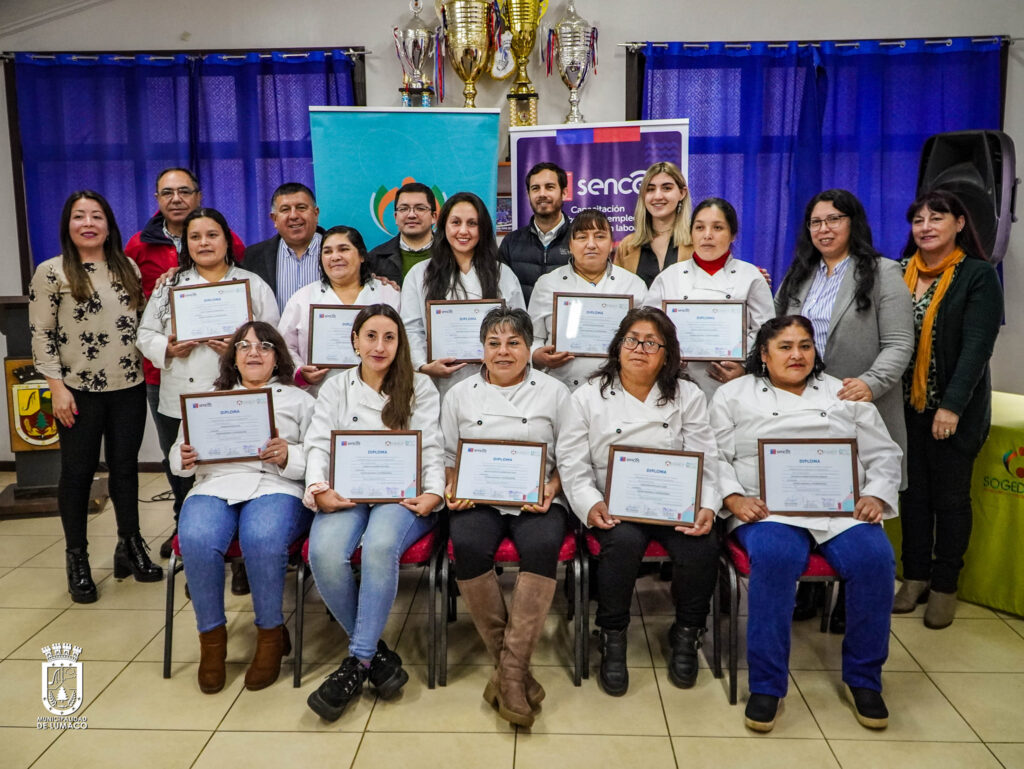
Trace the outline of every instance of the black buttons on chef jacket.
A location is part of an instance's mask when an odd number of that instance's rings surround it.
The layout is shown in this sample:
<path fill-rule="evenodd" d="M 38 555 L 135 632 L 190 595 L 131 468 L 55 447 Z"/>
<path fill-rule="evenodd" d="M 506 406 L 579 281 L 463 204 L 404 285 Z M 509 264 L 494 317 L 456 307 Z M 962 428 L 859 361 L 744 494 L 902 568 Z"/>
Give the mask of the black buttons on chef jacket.
<path fill-rule="evenodd" d="M 526 424 L 528 420 L 526 418 L 522 418 L 522 420 L 521 420 L 523 424 Z"/>
<path fill-rule="evenodd" d="M 477 420 L 477 426 L 482 425 L 482 420 Z"/>

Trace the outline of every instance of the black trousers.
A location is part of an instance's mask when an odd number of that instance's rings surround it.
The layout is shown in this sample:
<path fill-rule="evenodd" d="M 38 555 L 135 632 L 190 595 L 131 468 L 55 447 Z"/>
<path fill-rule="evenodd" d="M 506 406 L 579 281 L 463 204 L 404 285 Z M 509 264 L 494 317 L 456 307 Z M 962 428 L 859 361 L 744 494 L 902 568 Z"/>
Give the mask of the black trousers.
<path fill-rule="evenodd" d="M 126 537 L 139 533 L 138 498 L 138 456 L 144 434 L 146 410 L 146 392 L 144 383 L 127 389 L 96 393 L 71 389 L 78 410 L 73 427 L 67 429 L 57 421 L 61 447 L 61 473 L 58 489 L 58 502 L 67 548 L 87 548 L 86 530 L 90 490 L 99 461 L 101 442 L 105 442 L 105 457 L 109 470 L 108 487 L 117 522 L 118 536 Z"/>
<path fill-rule="evenodd" d="M 645 550 L 652 539 L 658 541 L 668 553 L 673 564 L 672 594 L 676 609 L 677 624 L 689 627 L 703 627 L 709 610 L 718 572 L 719 538 L 715 529 L 705 536 L 693 537 L 683 534 L 668 526 L 622 521 L 611 529 L 590 528 L 589 532 L 595 536 L 601 547 L 597 572 L 597 594 L 598 606 L 595 621 L 598 626 L 610 630 L 620 630 L 629 626 L 630 608 L 636 580 Z"/>
<path fill-rule="evenodd" d="M 502 540 L 507 536 L 512 539 L 520 555 L 520 570 L 551 578 L 556 578 L 559 551 L 565 536 L 567 515 L 564 507 L 553 503 L 545 514 L 522 512 L 517 515 L 503 515 L 493 506 L 483 506 L 450 513 L 450 534 L 454 548 L 456 577 L 461 580 L 468 580 L 479 576 L 494 568 L 494 556 Z"/>
<path fill-rule="evenodd" d="M 902 559 L 904 579 L 930 580 L 932 589 L 946 593 L 955 593 L 971 534 L 973 518 L 970 495 L 971 479 L 975 457 L 966 455 L 954 448 L 951 441 L 934 439 L 930 431 L 936 410 L 926 410 L 920 413 L 911 408 L 905 408 L 908 439 L 908 487 L 901 495 Z"/>
<path fill-rule="evenodd" d="M 168 455 L 177 438 L 181 419 L 167 416 L 158 412 L 159 396 L 159 385 L 147 384 L 147 397 L 150 409 L 157 431 L 158 442 L 163 456 L 162 464 L 174 498 L 173 508 L 174 512 L 174 520 L 177 521 L 183 501 L 194 484 L 194 477 L 183 477 L 174 475 L 170 470 Z"/>

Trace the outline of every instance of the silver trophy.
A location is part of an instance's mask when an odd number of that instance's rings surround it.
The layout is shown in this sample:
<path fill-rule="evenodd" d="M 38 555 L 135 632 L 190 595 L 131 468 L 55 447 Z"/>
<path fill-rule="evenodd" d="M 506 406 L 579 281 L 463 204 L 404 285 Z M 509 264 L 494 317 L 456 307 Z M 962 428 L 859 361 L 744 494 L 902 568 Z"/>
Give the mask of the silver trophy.
<path fill-rule="evenodd" d="M 576 13 L 574 0 L 569 0 L 566 13 L 550 33 L 549 50 L 553 46 L 554 58 L 562 80 L 569 89 L 569 99 L 570 109 L 564 121 L 568 124 L 576 124 L 585 122 L 579 108 L 580 92 L 593 64 L 596 72 L 597 38 L 597 29 Z"/>
<path fill-rule="evenodd" d="M 426 26 L 419 15 L 423 7 L 422 0 L 412 0 L 409 6 L 413 15 L 405 27 L 393 27 L 397 54 L 403 70 L 403 86 L 399 90 L 402 95 L 402 105 L 408 108 L 414 101 L 418 101 L 422 107 L 430 107 L 433 90 L 425 70 L 429 72 L 429 62 L 435 52 L 435 40 L 433 31 Z"/>

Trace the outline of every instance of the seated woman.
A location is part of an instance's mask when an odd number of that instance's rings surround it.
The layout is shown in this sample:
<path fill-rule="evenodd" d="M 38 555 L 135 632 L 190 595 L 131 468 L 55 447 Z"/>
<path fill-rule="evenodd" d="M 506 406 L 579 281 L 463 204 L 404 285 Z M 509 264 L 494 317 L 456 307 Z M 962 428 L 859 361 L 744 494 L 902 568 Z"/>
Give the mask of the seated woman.
<path fill-rule="evenodd" d="M 565 418 L 570 415 L 570 393 L 562 383 L 529 367 L 533 331 L 529 315 L 522 309 L 495 308 L 484 317 L 479 334 L 484 348 L 484 365 L 476 374 L 452 387 L 442 404 L 441 423 L 445 446 L 446 488 L 457 581 L 476 627 L 498 668 L 483 692 L 485 700 L 498 708 L 499 715 L 513 724 L 532 726 L 535 708 L 545 694 L 530 672 L 529 663 L 555 591 L 558 554 L 565 535 L 567 518 L 555 461 Z M 477 506 L 471 501 L 454 499 L 456 453 L 460 438 L 539 442 L 547 444 L 546 480 L 540 502 L 516 507 Z M 503 538 L 511 537 L 520 555 L 520 570 L 508 609 L 494 570 L 494 556 Z"/>
<path fill-rule="evenodd" d="M 325 383 L 320 391 L 307 439 L 306 504 L 318 510 L 310 531 L 309 552 L 310 565 L 323 600 L 349 636 L 349 656 L 306 701 L 311 709 L 326 720 L 337 720 L 352 699 L 360 694 L 366 677 L 382 698 L 395 697 L 409 678 L 398 655 L 387 647 L 381 636 L 397 592 L 399 560 L 403 552 L 435 526 L 444 483 L 441 441 L 438 427 L 439 397 L 428 376 L 413 372 L 408 339 L 396 309 L 384 303 L 362 308 L 353 322 L 352 344 L 362 363 Z M 413 430 L 421 431 L 421 494 L 397 503 L 355 504 L 329 486 L 331 431 L 351 429 L 366 431 Z M 355 579 L 350 558 L 362 546 L 360 580 Z"/>
<path fill-rule="evenodd" d="M 894 554 L 880 522 L 896 515 L 901 473 L 901 451 L 889 435 L 873 403 L 840 399 L 843 381 L 822 373 L 823 365 L 815 350 L 812 323 L 802 316 L 781 316 L 764 323 L 746 362 L 748 375 L 722 386 L 712 399 L 711 418 L 720 452 L 719 479 L 732 533 L 749 553 L 751 566 L 747 634 L 750 697 L 746 709 L 746 726 L 765 733 L 774 727 L 779 701 L 787 692 L 792 610 L 798 580 L 815 545 L 846 583 L 847 631 L 843 645 L 843 680 L 848 686 L 858 721 L 866 727 L 880 729 L 887 725 L 888 713 L 881 695 L 881 669 L 887 657 L 894 578 Z M 852 517 L 776 516 L 759 496 L 758 438 L 798 439 L 856 438 L 860 495 Z"/>
<path fill-rule="evenodd" d="M 704 396 L 693 382 L 681 379 L 679 348 L 674 325 L 662 310 L 640 306 L 627 313 L 609 347 L 609 357 L 594 377 L 573 394 L 573 416 L 565 423 L 566 443 L 559 457 L 559 469 L 569 503 L 600 544 L 596 624 L 600 627 L 602 657 L 599 681 L 605 692 L 617 697 L 627 692 L 626 639 L 632 596 L 643 555 L 651 539 L 658 541 L 669 553 L 673 566 L 672 591 L 677 617 L 668 635 L 672 653 L 668 672 L 674 685 L 687 689 L 697 681 L 698 655 L 718 571 L 719 543 L 712 525 L 721 501 L 716 484 L 717 452 Z M 693 527 L 675 527 L 620 520 L 604 501 L 609 447 L 614 444 L 656 449 L 695 451 L 704 453 L 701 496 Z"/>
<path fill-rule="evenodd" d="M 276 434 L 261 451 L 258 460 L 197 465 L 198 452 L 184 441 L 182 429 L 170 454 L 171 470 L 177 475 L 196 479 L 182 507 L 178 531 L 184 566 L 198 625 L 201 654 L 198 676 L 200 690 L 211 695 L 224 687 L 227 633 L 224 605 L 224 553 L 237 535 L 247 566 L 258 632 L 256 650 L 244 680 L 247 690 L 264 689 L 277 679 L 282 658 L 292 649 L 281 609 L 289 546 L 307 530 L 312 516 L 302 505 L 305 459 L 302 442 L 312 414 L 314 399 L 293 385 L 294 365 L 278 332 L 268 323 L 253 320 L 241 326 L 228 343 L 228 350 L 221 356 L 219 376 L 214 383 L 215 390 L 272 388 Z"/>

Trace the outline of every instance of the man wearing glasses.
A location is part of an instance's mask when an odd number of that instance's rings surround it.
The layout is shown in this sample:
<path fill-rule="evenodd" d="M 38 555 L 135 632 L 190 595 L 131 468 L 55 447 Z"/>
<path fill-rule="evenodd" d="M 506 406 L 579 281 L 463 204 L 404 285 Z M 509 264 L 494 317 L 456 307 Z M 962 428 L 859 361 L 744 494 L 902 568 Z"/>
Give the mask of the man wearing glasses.
<path fill-rule="evenodd" d="M 437 218 L 437 205 L 435 196 L 429 186 L 418 182 L 407 182 L 398 189 L 394 202 L 395 220 L 400 234 L 371 250 L 368 261 L 375 275 L 387 278 L 400 285 L 405 275 L 417 263 L 430 257 L 433 240 L 433 228 Z"/>

